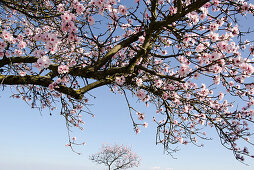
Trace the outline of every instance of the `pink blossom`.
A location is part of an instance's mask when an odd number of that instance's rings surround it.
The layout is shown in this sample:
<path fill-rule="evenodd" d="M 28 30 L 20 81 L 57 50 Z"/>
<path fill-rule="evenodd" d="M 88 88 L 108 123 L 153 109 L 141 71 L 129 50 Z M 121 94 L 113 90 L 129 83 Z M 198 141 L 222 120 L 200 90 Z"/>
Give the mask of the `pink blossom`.
<path fill-rule="evenodd" d="M 154 63 L 156 65 L 162 64 L 163 62 L 164 61 L 160 59 L 156 59 Z"/>
<path fill-rule="evenodd" d="M 0 50 L 2 50 L 6 47 L 6 43 L 4 42 L 0 42 Z"/>
<path fill-rule="evenodd" d="M 145 121 L 143 126 L 146 128 L 148 127 L 148 123 L 146 122 Z"/>
<path fill-rule="evenodd" d="M 88 17 L 88 23 L 89 21 L 90 25 L 93 25 L 95 22 L 93 17 L 91 16 Z"/>
<path fill-rule="evenodd" d="M 27 72 L 25 71 L 21 71 L 19 72 L 20 76 L 26 76 Z"/>
<path fill-rule="evenodd" d="M 63 11 L 64 13 L 64 4 L 59 4 L 57 7 L 57 11 L 62 13 Z"/>
<path fill-rule="evenodd" d="M 61 78 L 58 78 L 55 82 L 58 84 L 60 84 L 62 82 Z"/>
<path fill-rule="evenodd" d="M 62 65 L 58 66 L 58 72 L 59 74 L 63 74 L 69 72 L 69 67 L 66 65 Z"/>
<path fill-rule="evenodd" d="M 42 57 L 37 60 L 37 64 L 40 69 L 47 68 L 50 64 L 51 62 L 49 58 L 47 57 L 49 56 L 44 56 Z"/>
<path fill-rule="evenodd" d="M 137 114 L 138 116 L 139 121 L 140 120 L 144 120 L 145 116 L 145 114 L 143 113 L 138 112 Z"/>
<path fill-rule="evenodd" d="M 196 50 L 194 51 L 198 52 L 202 52 L 205 48 L 204 44 L 200 43 L 196 48 Z"/>
<path fill-rule="evenodd" d="M 217 84 L 217 86 L 220 82 L 220 76 L 218 75 L 216 75 L 213 80 L 214 80 L 214 84 Z"/>
<path fill-rule="evenodd" d="M 181 137 L 179 138 L 178 139 L 179 143 L 182 144 L 183 142 L 183 138 Z"/>
<path fill-rule="evenodd" d="M 4 57 L 4 54 L 1 50 L 0 53 L 0 58 Z"/>
<path fill-rule="evenodd" d="M 10 42 L 13 40 L 13 36 L 10 34 L 11 33 L 5 30 L 3 30 L 2 33 L 2 38 L 7 41 Z"/>
<path fill-rule="evenodd" d="M 64 146 L 70 147 L 71 145 L 71 143 L 67 144 Z"/>
<path fill-rule="evenodd" d="M 219 34 L 217 33 L 211 32 L 209 35 L 210 38 L 212 42 L 217 42 L 215 41 L 219 40 Z"/>
<path fill-rule="evenodd" d="M 142 99 L 143 102 L 146 102 L 150 100 L 150 96 L 148 95 L 146 95 L 145 98 Z"/>
<path fill-rule="evenodd" d="M 24 41 L 20 41 L 19 45 L 17 46 L 21 49 L 22 49 L 26 47 L 26 43 Z"/>
<path fill-rule="evenodd" d="M 215 23 L 211 23 L 209 28 L 210 30 L 210 31 L 214 32 L 218 30 L 219 26 L 219 24 Z"/>
<path fill-rule="evenodd" d="M 62 20 L 67 23 L 68 22 L 72 20 L 72 16 L 68 13 L 67 12 L 62 15 L 61 16 Z"/>
<path fill-rule="evenodd" d="M 193 77 L 195 77 L 193 78 L 197 80 L 200 75 L 197 71 L 196 73 L 194 73 Z"/>
<path fill-rule="evenodd" d="M 180 73 L 178 74 L 182 77 L 186 76 L 189 72 L 190 70 L 189 66 L 185 64 L 181 64 L 181 66 L 178 72 Z"/>
<path fill-rule="evenodd" d="M 253 55 L 254 55 L 254 45 L 252 46 L 251 46 L 249 50 L 250 50 L 250 54 Z"/>
<path fill-rule="evenodd" d="M 44 56 L 44 52 L 41 50 L 34 50 L 33 55 L 38 58 L 42 57 L 43 54 Z"/>
<path fill-rule="evenodd" d="M 207 96 L 209 94 L 209 90 L 205 88 L 202 88 L 199 94 L 201 95 L 199 96 Z"/>
<path fill-rule="evenodd" d="M 83 12 L 85 9 L 83 5 L 84 4 L 79 3 L 76 8 L 77 12 L 78 16 L 79 15 L 83 14 Z"/>
<path fill-rule="evenodd" d="M 237 57 L 233 60 L 236 66 L 240 66 L 243 62 L 243 60 L 241 56 L 239 56 Z"/>
<path fill-rule="evenodd" d="M 224 97 L 224 93 L 220 92 L 219 95 L 219 100 L 222 100 Z"/>
<path fill-rule="evenodd" d="M 229 84 L 229 86 L 234 86 L 234 82 L 232 81 L 230 81 Z"/>
<path fill-rule="evenodd" d="M 252 75 L 254 72 L 254 68 L 251 64 L 247 63 L 242 63 L 240 66 L 240 68 L 244 73 L 248 75 Z"/>
<path fill-rule="evenodd" d="M 108 3 L 112 5 L 116 5 L 117 4 L 116 0 L 108 0 Z"/>
<path fill-rule="evenodd" d="M 173 123 L 176 125 L 178 125 L 178 121 L 176 120 L 175 119 Z"/>
<path fill-rule="evenodd" d="M 150 18 L 150 16 L 148 12 L 146 12 L 145 15 L 144 19 L 146 19 L 146 20 Z"/>
<path fill-rule="evenodd" d="M 221 51 L 225 51 L 227 47 L 227 42 L 223 41 L 222 41 L 218 43 L 218 46 Z"/>
<path fill-rule="evenodd" d="M 23 54 L 22 50 L 15 49 L 15 53 L 17 56 L 21 56 Z"/>
<path fill-rule="evenodd" d="M 125 77 L 123 76 L 119 77 L 116 77 L 115 80 L 116 84 L 120 85 L 120 86 L 124 84 L 125 82 Z"/>
<path fill-rule="evenodd" d="M 214 52 L 209 56 L 211 61 L 217 60 L 217 59 L 221 58 L 221 54 L 217 52 Z"/>
<path fill-rule="evenodd" d="M 146 93 L 145 92 L 143 89 L 139 89 L 141 90 L 138 90 L 136 94 L 138 98 L 142 100 L 146 97 Z"/>
<path fill-rule="evenodd" d="M 212 72 L 216 74 L 220 73 L 222 70 L 222 68 L 217 64 L 215 65 L 213 65 L 211 69 Z"/>
<path fill-rule="evenodd" d="M 204 14 L 204 13 L 200 15 L 200 19 L 203 20 L 207 17 L 207 14 Z"/>
<path fill-rule="evenodd" d="M 162 86 L 163 82 L 161 79 L 157 79 L 156 81 L 155 79 L 155 85 L 158 89 L 159 88 Z"/>
<path fill-rule="evenodd" d="M 48 87 L 50 91 L 53 91 L 55 87 L 55 85 L 56 84 L 52 83 L 51 84 L 50 83 Z"/>
<path fill-rule="evenodd" d="M 68 40 L 71 42 L 77 42 L 78 41 L 77 37 L 74 33 L 70 33 L 68 37 Z"/>
<path fill-rule="evenodd" d="M 141 78 L 137 78 L 136 80 L 136 84 L 139 86 L 142 86 L 143 82 Z"/>
<path fill-rule="evenodd" d="M 139 132 L 140 134 L 140 128 L 137 127 L 135 130 L 137 135 Z"/>
<path fill-rule="evenodd" d="M 143 35 L 139 37 L 139 41 L 142 45 L 144 43 L 145 37 Z"/>
<path fill-rule="evenodd" d="M 231 31 L 233 36 L 237 36 L 239 33 L 239 29 L 237 25 L 235 25 L 232 29 Z"/>
<path fill-rule="evenodd" d="M 162 55 L 167 55 L 167 50 L 163 50 L 161 51 Z"/>
<path fill-rule="evenodd" d="M 125 6 L 121 5 L 120 4 L 118 9 L 120 13 L 120 14 L 125 15 L 127 14 L 127 10 Z"/>
<path fill-rule="evenodd" d="M 208 8 L 211 7 L 211 3 L 209 2 L 208 2 L 204 5 L 203 6 L 204 8 Z"/>
<path fill-rule="evenodd" d="M 164 3 L 164 0 L 158 0 L 158 4 L 161 5 L 165 4 Z"/>
<path fill-rule="evenodd" d="M 164 93 L 163 95 L 163 99 L 166 100 L 169 98 L 169 94 L 168 93 Z"/>
<path fill-rule="evenodd" d="M 175 86 L 171 84 L 167 84 L 165 87 L 166 90 L 171 90 L 171 91 L 175 90 Z"/>

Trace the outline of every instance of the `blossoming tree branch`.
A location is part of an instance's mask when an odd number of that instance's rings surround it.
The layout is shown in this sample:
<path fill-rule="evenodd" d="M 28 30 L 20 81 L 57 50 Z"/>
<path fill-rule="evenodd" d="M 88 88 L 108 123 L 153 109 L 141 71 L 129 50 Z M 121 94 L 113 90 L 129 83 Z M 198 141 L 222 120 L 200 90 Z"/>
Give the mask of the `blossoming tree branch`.
<path fill-rule="evenodd" d="M 0 82 L 3 90 L 11 90 L 14 98 L 22 98 L 34 108 L 54 110 L 57 104 L 61 103 L 60 113 L 65 117 L 67 128 L 74 127 L 82 128 L 84 123 L 82 117 L 83 113 L 93 114 L 88 109 L 89 98 L 93 97 L 89 92 L 94 89 L 104 86 L 113 92 L 122 94 L 125 98 L 128 106 L 135 131 L 138 133 L 143 126 L 147 127 L 148 123 L 142 122 L 146 115 L 133 108 L 129 99 L 131 94 L 146 105 L 154 104 L 157 110 L 153 120 L 157 125 L 156 143 L 161 143 L 169 153 L 174 152 L 174 144 L 197 144 L 197 139 L 207 139 L 205 127 L 215 128 L 219 136 L 222 145 L 231 150 L 238 160 L 243 161 L 245 156 L 252 156 L 246 146 L 253 146 L 249 125 L 253 123 L 254 112 L 251 108 L 254 103 L 253 61 L 254 50 L 251 27 L 254 11 L 254 5 L 244 0 L 132 0 L 128 1 L 112 0 L 34 0 L 30 1 L 22 0 L 0 0 L 0 36 Z M 249 23 L 243 27 L 239 22 L 244 20 Z M 70 138 L 68 146 L 76 142 Z"/>

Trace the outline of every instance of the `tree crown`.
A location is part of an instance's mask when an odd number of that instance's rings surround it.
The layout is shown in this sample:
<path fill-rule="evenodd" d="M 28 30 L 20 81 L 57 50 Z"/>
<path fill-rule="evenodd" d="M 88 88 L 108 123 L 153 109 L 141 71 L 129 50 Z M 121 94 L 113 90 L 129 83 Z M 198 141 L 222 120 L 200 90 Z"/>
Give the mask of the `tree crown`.
<path fill-rule="evenodd" d="M 250 108 L 254 105 L 253 60 L 254 51 L 253 40 L 249 40 L 253 34 L 251 29 L 239 26 L 240 20 L 245 17 L 249 19 L 254 12 L 254 5 L 245 0 L 173 0 L 136 0 L 134 4 L 127 4 L 119 0 L 66 0 L 62 1 L 40 0 L 27 1 L 9 0 L 1 0 L 0 5 L 0 35 L 0 82 L 3 87 L 10 86 L 13 90 L 13 98 L 22 98 L 34 108 L 48 108 L 54 111 L 57 102 L 61 103 L 60 113 L 65 117 L 68 129 L 73 126 L 82 128 L 83 121 L 81 118 L 83 113 L 93 114 L 88 109 L 88 101 L 91 96 L 90 91 L 101 86 L 107 86 L 113 92 L 123 94 L 128 106 L 135 131 L 139 133 L 142 126 L 148 127 L 148 123 L 138 123 L 146 116 L 132 107 L 128 99 L 130 93 L 146 105 L 153 104 L 157 107 L 157 112 L 162 116 L 154 116 L 154 121 L 157 125 L 157 143 L 162 143 L 165 149 L 170 153 L 175 151 L 170 144 L 181 144 L 196 143 L 199 138 L 208 139 L 203 128 L 208 126 L 216 129 L 221 140 L 222 145 L 231 150 L 239 161 L 244 161 L 243 155 L 251 156 L 247 148 L 239 146 L 241 140 L 253 145 L 250 140 L 250 130 L 248 124 L 253 123 L 254 111 Z M 70 140 L 69 147 L 75 142 Z M 137 112 L 137 116 L 132 115 Z"/>

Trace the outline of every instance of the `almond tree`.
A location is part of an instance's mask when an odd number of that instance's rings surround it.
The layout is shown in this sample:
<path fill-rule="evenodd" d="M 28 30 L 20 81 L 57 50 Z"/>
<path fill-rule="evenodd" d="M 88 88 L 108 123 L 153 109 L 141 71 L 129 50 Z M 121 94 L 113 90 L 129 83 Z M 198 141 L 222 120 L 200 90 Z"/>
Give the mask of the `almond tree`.
<path fill-rule="evenodd" d="M 61 103 L 60 113 L 65 117 L 67 128 L 74 127 L 82 128 L 83 124 L 82 115 L 86 113 L 92 114 L 88 109 L 88 102 L 91 97 L 89 92 L 94 89 L 103 86 L 115 93 L 123 94 L 128 105 L 135 132 L 139 132 L 142 126 L 146 127 L 148 123 L 139 123 L 146 116 L 132 107 L 129 99 L 131 95 L 147 105 L 153 104 L 158 108 L 153 120 L 157 125 L 157 143 L 161 143 L 169 153 L 176 151 L 172 145 L 196 143 L 198 139 L 206 139 L 206 127 L 214 128 L 218 133 L 222 145 L 231 150 L 238 160 L 243 161 L 244 155 L 253 157 L 243 143 L 250 146 L 254 144 L 250 140 L 251 132 L 248 125 L 253 123 L 254 111 L 250 108 L 254 105 L 253 60 L 254 50 L 251 27 L 254 11 L 254 5 L 247 0 L 133 0 L 128 1 L 108 0 L 0 0 L 0 7 L 0 70 L 0 81 L 3 90 L 11 90 L 14 98 L 21 98 L 34 108 L 54 110 L 57 102 Z M 250 27 L 238 25 L 243 20 L 247 21 Z M 75 142 L 70 140 L 69 147 Z"/>
<path fill-rule="evenodd" d="M 134 167 L 138 167 L 140 163 L 140 159 L 137 155 L 132 153 L 130 148 L 127 147 L 122 145 L 120 146 L 116 145 L 112 146 L 107 145 L 103 145 L 100 152 L 99 152 L 95 154 L 91 155 L 89 159 L 99 164 L 103 164 L 108 167 L 108 170 L 126 169 Z"/>

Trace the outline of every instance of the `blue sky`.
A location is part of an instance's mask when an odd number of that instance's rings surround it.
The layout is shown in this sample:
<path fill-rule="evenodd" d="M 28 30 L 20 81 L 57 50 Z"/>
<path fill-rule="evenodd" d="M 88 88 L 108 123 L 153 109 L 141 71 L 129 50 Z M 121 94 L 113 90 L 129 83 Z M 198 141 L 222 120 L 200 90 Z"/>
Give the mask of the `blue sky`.
<path fill-rule="evenodd" d="M 64 146 L 67 142 L 67 131 L 65 127 L 64 119 L 55 111 L 51 117 L 47 112 L 40 113 L 38 110 L 32 109 L 24 102 L 19 99 L 13 99 L 9 98 L 10 92 L 1 92 L 0 103 L 1 108 L 0 129 L 1 138 L 0 143 L 0 166 L 2 170 L 54 170 L 58 169 L 65 170 L 69 169 L 82 170 L 100 170 L 106 168 L 90 161 L 88 156 L 98 151 L 102 144 L 124 144 L 132 147 L 133 152 L 136 152 L 142 159 L 140 167 L 134 169 L 145 170 L 205 170 L 250 170 L 254 168 L 253 160 L 249 159 L 246 161 L 251 166 L 246 166 L 235 160 L 232 153 L 221 146 L 213 130 L 209 131 L 209 136 L 214 138 L 214 140 L 205 142 L 205 147 L 199 148 L 191 145 L 189 146 L 182 145 L 179 152 L 175 154 L 176 159 L 172 159 L 169 155 L 163 154 L 163 148 L 159 145 L 155 146 L 155 125 L 150 123 L 147 129 L 142 128 L 141 133 L 136 135 L 133 130 L 128 110 L 123 96 L 112 94 L 107 88 L 100 88 L 92 92 L 97 98 L 90 102 L 95 105 L 89 108 L 95 115 L 95 119 L 88 115 L 84 118 L 86 123 L 84 133 L 77 129 L 73 129 L 73 135 L 77 136 L 78 140 L 88 143 L 83 147 L 78 147 L 75 149 L 83 154 L 79 155 L 73 153 L 69 148 Z M 141 111 L 146 113 L 146 121 L 151 122 L 155 110 L 151 107 L 143 107 L 143 104 L 136 104 L 136 99 L 130 101 Z"/>
<path fill-rule="evenodd" d="M 163 154 L 163 147 L 160 145 L 155 145 L 156 124 L 152 124 L 152 118 L 155 114 L 155 109 L 151 106 L 146 108 L 143 103 L 136 104 L 136 99 L 131 99 L 131 103 L 142 112 L 146 112 L 146 117 L 145 121 L 149 122 L 148 128 L 142 128 L 140 134 L 135 134 L 129 114 L 128 109 L 123 96 L 113 94 L 106 88 L 98 88 L 91 93 L 98 98 L 90 102 L 95 105 L 90 107 L 91 111 L 95 114 L 95 119 L 88 115 L 84 117 L 86 124 L 83 132 L 78 129 L 73 129 L 73 136 L 76 136 L 79 141 L 88 143 L 83 147 L 78 147 L 75 149 L 83 154 L 79 155 L 75 154 L 67 147 L 65 147 L 68 137 L 64 119 L 55 111 L 51 117 L 47 111 L 41 113 L 35 109 L 31 109 L 26 103 L 19 99 L 12 99 L 8 97 L 12 94 L 8 91 L 0 91 L 0 132 L 1 136 L 0 145 L 0 170 L 67 170 L 71 169 L 76 170 L 101 170 L 106 168 L 90 161 L 88 156 L 99 151 L 102 144 L 120 144 L 131 146 L 133 151 L 137 153 L 142 159 L 140 167 L 134 169 L 143 170 L 254 170 L 254 163 L 253 159 L 247 159 L 248 166 L 242 164 L 234 159 L 232 152 L 227 150 L 221 146 L 216 134 L 212 129 L 208 131 L 208 136 L 215 139 L 211 141 L 204 141 L 205 147 L 199 148 L 192 145 L 181 145 L 179 149 L 182 149 L 174 155 L 178 159 L 173 159 L 169 155 Z"/>

